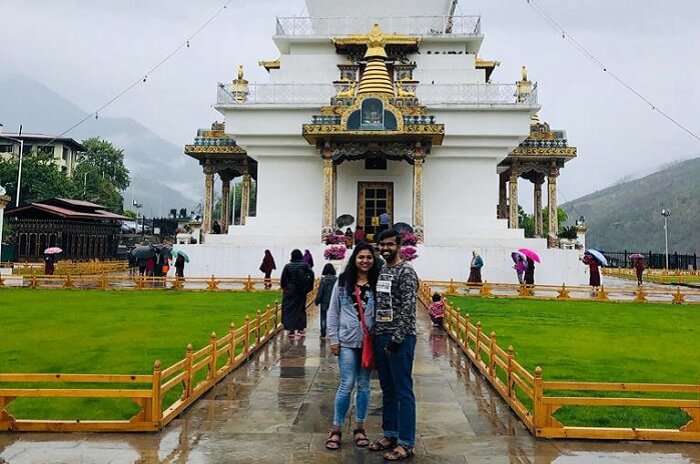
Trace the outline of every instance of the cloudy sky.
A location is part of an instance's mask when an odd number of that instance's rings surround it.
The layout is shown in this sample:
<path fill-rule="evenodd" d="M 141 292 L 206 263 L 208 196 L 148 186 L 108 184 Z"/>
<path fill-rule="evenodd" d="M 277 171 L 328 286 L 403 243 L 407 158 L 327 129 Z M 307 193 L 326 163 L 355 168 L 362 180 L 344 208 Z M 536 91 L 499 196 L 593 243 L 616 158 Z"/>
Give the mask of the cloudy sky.
<path fill-rule="evenodd" d="M 513 82 L 518 78 L 520 65 L 528 65 L 531 79 L 539 82 L 542 117 L 554 127 L 567 130 L 570 143 L 578 146 L 580 158 L 566 167 L 560 180 L 561 202 L 603 188 L 629 175 L 640 175 L 668 162 L 700 155 L 700 143 L 659 116 L 580 55 L 523 0 L 461 0 L 458 14 L 481 14 L 486 38 L 480 56 L 503 62 L 492 79 L 496 82 Z M 226 0 L 0 0 L 0 78 L 18 72 L 41 82 L 89 112 L 94 110 L 164 57 L 215 12 Z M 696 133 L 700 132 L 700 63 L 698 59 L 700 3 L 696 0 L 536 0 L 542 7 L 612 70 Z M 219 115 L 210 107 L 215 100 L 216 83 L 232 79 L 237 64 L 243 64 L 250 81 L 264 81 L 268 74 L 257 66 L 257 60 L 279 56 L 270 38 L 274 30 L 274 16 L 304 15 L 304 0 L 233 0 L 229 8 L 185 49 L 102 114 L 133 117 L 178 146 L 190 141 L 196 128 L 206 126 Z"/>

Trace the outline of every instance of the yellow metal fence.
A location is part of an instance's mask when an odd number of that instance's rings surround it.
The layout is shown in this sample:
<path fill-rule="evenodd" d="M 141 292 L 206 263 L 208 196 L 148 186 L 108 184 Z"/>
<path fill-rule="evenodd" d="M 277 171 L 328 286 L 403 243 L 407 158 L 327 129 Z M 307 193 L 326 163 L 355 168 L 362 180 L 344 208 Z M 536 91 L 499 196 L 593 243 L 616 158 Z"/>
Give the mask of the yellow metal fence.
<path fill-rule="evenodd" d="M 460 347 L 463 352 L 505 401 L 533 435 L 544 438 L 621 439 L 700 442 L 700 385 L 674 384 L 571 382 L 567 381 L 545 381 L 542 368 L 538 367 L 531 373 L 517 361 L 513 347 L 505 349 L 498 344 L 495 331 L 488 333 L 479 322 L 473 323 L 468 314 L 464 315 L 447 302 L 443 326 L 447 333 Z M 553 416 L 562 406 L 577 406 L 658 407 L 677 408 L 687 412 L 690 421 L 678 429 L 656 429 L 565 426 Z M 585 392 L 619 392 L 682 394 L 694 394 L 694 399 L 615 397 L 597 397 L 585 396 Z M 428 283 L 422 282 L 419 297 L 426 309 L 430 303 L 434 290 Z M 570 396 L 562 396 L 556 392 L 568 392 Z"/>

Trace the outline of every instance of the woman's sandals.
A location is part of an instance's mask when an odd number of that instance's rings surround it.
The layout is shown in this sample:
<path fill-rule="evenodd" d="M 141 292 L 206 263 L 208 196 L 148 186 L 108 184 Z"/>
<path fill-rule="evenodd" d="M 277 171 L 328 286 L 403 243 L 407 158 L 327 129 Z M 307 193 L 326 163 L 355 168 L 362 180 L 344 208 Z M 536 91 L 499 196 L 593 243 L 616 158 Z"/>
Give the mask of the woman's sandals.
<path fill-rule="evenodd" d="M 397 442 L 395 438 L 382 437 L 369 444 L 369 451 L 382 451 L 392 449 L 397 446 Z"/>
<path fill-rule="evenodd" d="M 331 430 L 325 443 L 325 447 L 330 450 L 336 450 L 340 449 L 341 445 L 341 437 L 342 435 L 340 431 L 336 430 Z"/>
<path fill-rule="evenodd" d="M 365 431 L 363 428 L 353 429 L 354 442 L 356 446 L 362 448 L 367 447 L 370 443 Z"/>

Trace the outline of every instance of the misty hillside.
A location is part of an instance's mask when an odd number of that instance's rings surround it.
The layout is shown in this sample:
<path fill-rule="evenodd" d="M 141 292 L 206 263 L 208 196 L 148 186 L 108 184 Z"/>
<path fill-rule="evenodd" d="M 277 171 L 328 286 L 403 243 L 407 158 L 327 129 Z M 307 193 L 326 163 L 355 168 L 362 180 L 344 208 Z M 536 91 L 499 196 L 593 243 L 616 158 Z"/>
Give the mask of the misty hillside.
<path fill-rule="evenodd" d="M 144 205 L 143 212 L 148 215 L 162 215 L 172 208 L 192 208 L 198 201 L 202 175 L 195 162 L 184 156 L 182 148 L 164 140 L 144 126 L 131 118 L 98 117 L 100 119 L 91 118 L 67 135 L 78 140 L 96 136 L 106 139 L 125 150 L 125 163 L 131 174 L 131 185 L 125 194 L 125 208 L 129 208 L 132 197 Z M 4 132 L 16 132 L 22 123 L 26 132 L 50 134 L 58 134 L 88 114 L 42 84 L 20 75 L 0 81 L 0 120 L 4 125 Z"/>
<path fill-rule="evenodd" d="M 562 205 L 572 219 L 583 215 L 589 227 L 586 243 L 591 247 L 611 251 L 663 251 L 664 245 L 663 218 L 660 211 L 664 208 L 672 210 L 669 220 L 669 252 L 688 253 L 700 252 L 700 157 L 691 160 L 675 163 L 645 177 L 618 184 Z"/>

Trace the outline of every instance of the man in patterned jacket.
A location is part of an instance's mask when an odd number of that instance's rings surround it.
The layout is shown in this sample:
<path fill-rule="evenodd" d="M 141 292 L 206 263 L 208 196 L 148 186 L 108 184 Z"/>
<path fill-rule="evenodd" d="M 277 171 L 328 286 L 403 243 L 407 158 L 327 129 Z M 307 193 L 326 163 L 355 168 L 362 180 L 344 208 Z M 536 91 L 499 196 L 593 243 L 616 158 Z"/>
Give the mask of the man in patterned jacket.
<path fill-rule="evenodd" d="M 416 419 L 415 397 L 413 392 L 412 371 L 416 340 L 416 304 L 418 285 L 418 279 L 416 273 L 410 264 L 402 260 L 400 256 L 401 236 L 395 229 L 389 229 L 380 233 L 377 239 L 380 252 L 385 262 L 381 269 L 376 291 L 377 297 L 374 345 L 375 362 L 383 395 L 383 437 L 370 444 L 370 449 L 376 451 L 386 450 L 384 458 L 390 461 L 404 460 L 414 455 Z"/>

